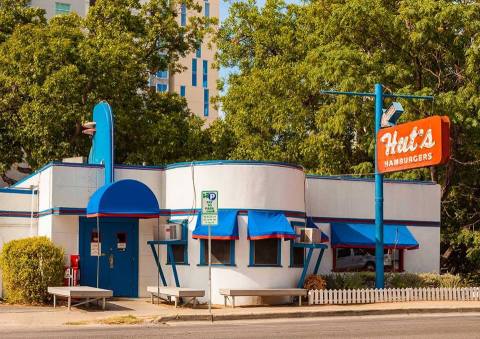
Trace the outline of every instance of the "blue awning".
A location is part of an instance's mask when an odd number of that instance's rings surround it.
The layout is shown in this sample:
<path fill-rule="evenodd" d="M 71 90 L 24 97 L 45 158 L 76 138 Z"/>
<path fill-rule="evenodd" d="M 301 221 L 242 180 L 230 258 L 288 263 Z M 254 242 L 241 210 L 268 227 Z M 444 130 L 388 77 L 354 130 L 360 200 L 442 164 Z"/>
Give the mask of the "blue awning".
<path fill-rule="evenodd" d="M 135 180 L 128 179 L 114 182 L 103 186 L 96 191 L 90 199 L 87 208 L 87 217 L 126 217 L 149 218 L 154 218 L 158 217 L 160 211 L 158 202 L 153 192 L 144 184 Z"/>
<path fill-rule="evenodd" d="M 358 224 L 336 223 L 332 223 L 331 226 L 332 242 L 331 240 L 332 247 L 348 247 L 371 248 L 375 247 L 375 224 Z M 419 247 L 418 243 L 406 226 L 402 225 L 384 225 L 384 247 L 387 248 L 410 249 L 415 249 Z"/>
<path fill-rule="evenodd" d="M 295 239 L 295 233 L 290 223 L 283 212 L 278 212 L 250 211 L 248 211 L 248 240 L 256 240 L 272 238 L 282 238 Z"/>
<path fill-rule="evenodd" d="M 211 238 L 215 240 L 239 240 L 238 224 L 237 220 L 238 210 L 218 210 L 218 226 L 211 226 Z M 202 225 L 201 220 L 201 211 L 197 217 L 196 227 L 192 234 L 192 238 L 197 239 L 208 239 L 208 226 Z"/>

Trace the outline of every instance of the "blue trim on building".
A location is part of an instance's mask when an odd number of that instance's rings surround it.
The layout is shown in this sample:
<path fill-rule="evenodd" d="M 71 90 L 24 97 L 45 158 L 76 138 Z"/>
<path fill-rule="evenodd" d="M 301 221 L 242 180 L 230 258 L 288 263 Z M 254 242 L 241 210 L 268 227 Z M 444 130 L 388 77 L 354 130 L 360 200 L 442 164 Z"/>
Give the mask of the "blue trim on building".
<path fill-rule="evenodd" d="M 31 194 L 37 195 L 38 193 L 38 191 L 36 190 L 24 189 L 4 188 L 0 188 L 0 193 L 14 194 L 18 194 L 33 195 Z"/>
<path fill-rule="evenodd" d="M 369 219 L 367 218 L 345 218 L 323 217 L 312 217 L 314 222 L 323 223 L 349 223 L 374 224 L 375 222 L 374 218 Z M 441 223 L 440 221 L 426 221 L 406 220 L 402 220 L 384 219 L 384 225 L 396 225 L 400 224 L 408 226 L 433 227 L 440 227 Z"/>
<path fill-rule="evenodd" d="M 283 162 L 265 161 L 245 160 L 209 160 L 205 161 L 181 162 L 166 165 L 165 169 L 170 169 L 184 167 L 189 167 L 193 165 L 195 166 L 218 165 L 255 165 L 272 166 L 294 168 L 303 171 L 303 167 L 299 165 L 292 164 Z"/>
<path fill-rule="evenodd" d="M 353 181 L 374 182 L 374 178 L 361 178 L 349 176 L 325 176 L 312 174 L 308 174 L 306 175 L 307 179 L 315 179 L 336 180 Z M 386 183 L 403 183 L 412 184 L 431 185 L 435 185 L 438 183 L 431 181 L 412 180 L 402 179 L 384 179 L 385 184 Z"/>

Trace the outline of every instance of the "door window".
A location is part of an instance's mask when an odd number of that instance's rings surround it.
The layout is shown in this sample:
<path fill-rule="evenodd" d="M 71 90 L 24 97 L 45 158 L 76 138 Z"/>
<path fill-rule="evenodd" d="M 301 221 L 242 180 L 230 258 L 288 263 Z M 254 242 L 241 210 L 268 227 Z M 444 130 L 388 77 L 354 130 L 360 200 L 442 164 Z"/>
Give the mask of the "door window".
<path fill-rule="evenodd" d="M 125 251 L 127 247 L 127 234 L 122 232 L 123 233 L 117 233 L 117 249 L 120 251 Z"/>

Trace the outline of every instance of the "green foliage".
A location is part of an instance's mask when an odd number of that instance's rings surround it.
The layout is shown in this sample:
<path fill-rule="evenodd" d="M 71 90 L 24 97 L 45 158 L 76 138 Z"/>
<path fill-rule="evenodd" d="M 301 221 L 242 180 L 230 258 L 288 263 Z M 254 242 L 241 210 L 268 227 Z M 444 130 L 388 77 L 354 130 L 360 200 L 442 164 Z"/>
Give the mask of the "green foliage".
<path fill-rule="evenodd" d="M 275 160 L 300 163 L 309 171 L 324 174 L 346 174 L 371 175 L 373 171 L 374 141 L 373 100 L 362 98 L 320 95 L 320 90 L 336 90 L 372 92 L 374 83 L 383 83 L 387 93 L 434 94 L 435 102 L 401 100 L 405 110 L 400 122 L 418 119 L 435 114 L 449 116 L 452 122 L 452 158 L 446 166 L 415 170 L 387 175 L 392 178 L 429 179 L 442 185 L 442 252 L 449 251 L 443 266 L 452 272 L 465 274 L 480 267 L 472 242 L 467 244 L 462 229 L 472 231 L 480 221 L 480 50 L 480 5 L 479 1 L 415 0 L 398 1 L 362 0 L 325 0 L 288 4 L 281 0 L 267 0 L 262 8 L 253 0 L 233 2 L 228 17 L 220 28 L 218 40 L 220 66 L 234 67 L 235 71 L 226 81 L 226 93 L 221 99 L 231 147 L 227 155 L 234 159 Z"/>
<path fill-rule="evenodd" d="M 421 275 L 416 274 L 412 273 L 403 273 L 399 274 L 388 274 L 386 277 L 386 283 L 385 285 L 391 288 L 413 288 L 426 287 L 423 279 Z"/>
<path fill-rule="evenodd" d="M 51 299 L 47 291 L 48 286 L 62 286 L 64 274 L 64 253 L 62 249 L 56 246 L 47 237 L 34 237 L 17 240 L 12 240 L 4 245 L 0 257 L 0 266 L 2 270 L 3 280 L 7 302 L 11 303 L 34 304 L 39 304 L 48 302 Z"/>
<path fill-rule="evenodd" d="M 464 280 L 458 275 L 447 274 L 441 275 L 433 273 L 422 273 L 418 274 L 412 273 L 385 273 L 385 288 L 420 288 L 429 287 L 433 288 L 440 287 L 448 288 L 470 286 L 479 286 L 474 282 L 470 283 Z M 353 272 L 351 273 L 333 273 L 323 276 L 326 282 L 326 289 L 356 289 L 375 288 L 375 276 L 373 272 Z"/>
<path fill-rule="evenodd" d="M 177 2 L 161 0 L 98 0 L 84 19 L 74 13 L 54 17 L 47 22 L 42 11 L 26 7 L 27 1 L 0 0 L 0 175 L 14 163 L 23 159 L 34 169 L 50 161 L 72 156 L 87 155 L 90 144 L 88 138 L 81 134 L 81 123 L 91 119 L 93 106 L 101 100 L 107 100 L 113 108 L 116 125 L 116 162 L 160 164 L 180 160 L 192 160 L 201 156 L 198 143 L 206 136 L 198 119 L 192 118 L 184 99 L 176 95 L 156 93 L 148 84 L 149 75 L 168 68 L 172 72 L 181 71 L 180 59 L 196 49 L 198 44 L 212 29 L 206 27 L 214 21 L 202 16 L 191 16 L 185 28 L 178 23 Z M 192 1 L 184 1 L 190 11 L 200 11 L 200 7 Z"/>

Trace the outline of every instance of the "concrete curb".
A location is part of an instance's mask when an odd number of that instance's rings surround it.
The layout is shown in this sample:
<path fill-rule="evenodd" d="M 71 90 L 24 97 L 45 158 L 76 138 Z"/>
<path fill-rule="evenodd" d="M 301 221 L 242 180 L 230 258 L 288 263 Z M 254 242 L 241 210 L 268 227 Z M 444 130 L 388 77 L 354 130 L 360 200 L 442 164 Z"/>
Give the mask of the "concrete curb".
<path fill-rule="evenodd" d="M 242 320 L 265 319 L 278 319 L 320 317 L 349 316 L 389 315 L 408 314 L 420 314 L 463 313 L 480 312 L 480 307 L 466 307 L 462 308 L 420 308 L 398 309 L 390 309 L 384 310 L 380 309 L 364 310 L 315 311 L 264 313 L 234 314 L 215 314 L 211 316 L 207 314 L 179 314 L 172 316 L 161 316 L 153 320 L 154 323 L 162 323 L 176 321 L 223 321 Z"/>

